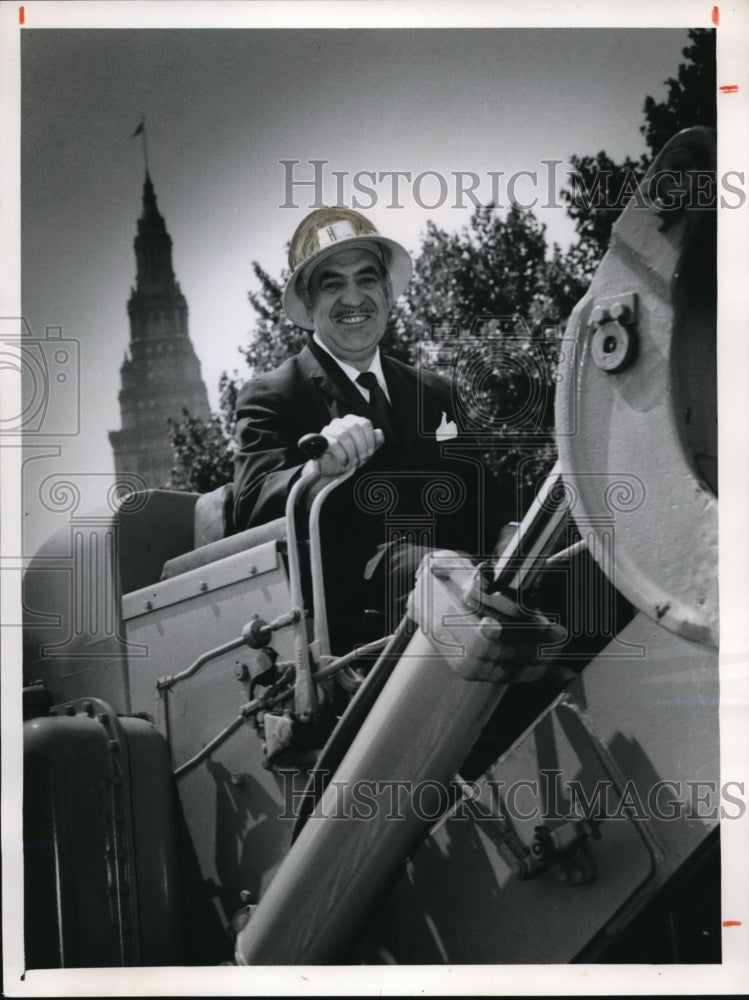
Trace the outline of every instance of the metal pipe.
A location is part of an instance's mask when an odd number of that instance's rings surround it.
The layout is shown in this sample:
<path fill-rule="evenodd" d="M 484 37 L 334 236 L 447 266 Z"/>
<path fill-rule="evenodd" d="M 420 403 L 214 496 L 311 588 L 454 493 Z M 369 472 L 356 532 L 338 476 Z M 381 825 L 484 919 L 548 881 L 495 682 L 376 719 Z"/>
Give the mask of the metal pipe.
<path fill-rule="evenodd" d="M 562 563 L 571 561 L 588 550 L 587 542 L 581 539 L 566 548 L 551 555 L 546 559 L 545 565 L 547 568 Z"/>
<path fill-rule="evenodd" d="M 175 778 L 180 777 L 199 764 L 241 727 L 248 717 L 261 709 L 268 709 L 289 700 L 295 692 L 290 688 L 268 697 L 257 698 L 242 707 L 238 716 L 222 730 L 204 747 L 196 754 L 173 771 Z M 356 660 L 379 652 L 386 644 L 391 637 L 384 637 L 358 649 L 328 664 L 312 675 L 312 681 L 316 683 L 327 678 Z"/>
<path fill-rule="evenodd" d="M 531 587 L 544 570 L 549 552 L 564 529 L 568 519 L 571 500 L 562 478 L 561 465 L 557 462 L 547 477 L 513 537 L 495 562 L 493 582 L 487 588 L 489 592 L 500 591 L 516 600 L 523 590 Z"/>
<path fill-rule="evenodd" d="M 314 623 L 313 642 L 311 646 L 313 655 L 320 661 L 324 657 L 330 655 L 329 633 L 325 592 L 320 524 L 320 516 L 323 503 L 330 493 L 355 473 L 356 466 L 327 483 L 314 498 L 310 510 L 309 521 L 310 569 L 312 584 L 312 596 Z"/>
<path fill-rule="evenodd" d="M 246 720 L 245 714 L 241 714 L 221 731 L 204 747 L 198 753 L 174 770 L 174 777 L 178 778 L 192 769 L 205 759 L 238 729 L 239 729 Z"/>
<path fill-rule="evenodd" d="M 316 671 L 313 676 L 314 681 L 320 681 L 336 673 L 357 661 L 380 653 L 388 643 L 392 637 L 385 636 L 366 644 L 358 647 L 346 654 L 327 663 Z"/>
<path fill-rule="evenodd" d="M 441 786 L 448 794 L 449 784 L 505 689 L 504 685 L 461 679 L 436 652 L 422 630 L 417 631 L 359 731 L 334 778 L 302 830 L 248 924 L 239 933 L 236 944 L 237 964 L 324 964 L 339 961 L 356 936 L 380 895 L 392 884 L 410 851 L 436 816 L 431 814 Z M 363 819 L 361 794 L 366 792 L 372 815 Z"/>
<path fill-rule="evenodd" d="M 174 675 L 169 675 L 158 679 L 156 686 L 159 691 L 166 691 L 178 683 L 192 676 L 208 663 L 224 654 L 232 651 L 245 644 L 245 635 L 240 636 L 212 649 L 205 652 L 183 671 Z"/>
<path fill-rule="evenodd" d="M 409 641 L 408 627 L 409 619 L 404 616 L 395 632 L 389 637 L 376 662 L 361 683 L 323 748 L 307 783 L 300 804 L 289 843 L 295 841 L 327 785 L 326 777 L 333 775 L 349 748 L 364 719 L 382 690 Z M 324 783 L 319 783 L 320 777 Z"/>
<path fill-rule="evenodd" d="M 305 607 L 302 589 L 299 551 L 297 540 L 295 508 L 298 496 L 319 476 L 319 468 L 312 466 L 309 470 L 305 471 L 292 487 L 288 495 L 285 510 L 287 541 L 287 554 L 289 569 L 289 582 L 292 604 L 301 610 Z M 295 626 L 294 647 L 294 659 L 296 667 L 295 686 L 295 706 L 300 716 L 305 719 L 313 716 L 317 702 L 316 693 L 311 676 L 310 657 L 303 612 Z"/>
<path fill-rule="evenodd" d="M 158 679 L 156 686 L 159 691 L 167 691 L 180 682 L 192 677 L 204 666 L 213 660 L 243 645 L 247 645 L 251 648 L 261 648 L 262 643 L 258 644 L 257 640 L 262 633 L 266 633 L 268 637 L 275 631 L 283 627 L 297 623 L 301 619 L 302 613 L 297 607 L 278 617 L 270 623 L 258 626 L 258 619 L 253 619 L 244 626 L 241 635 L 229 641 L 202 654 L 187 668 L 183 671 L 174 675 L 168 675 Z"/>
<path fill-rule="evenodd" d="M 301 583 L 301 574 L 297 538 L 295 514 L 295 509 L 297 498 L 302 491 L 318 476 L 314 468 L 305 473 L 292 485 L 287 498 L 285 509 L 285 513 L 287 544 L 287 556 L 289 572 L 289 583 L 292 605 L 300 609 L 304 607 L 304 602 Z"/>

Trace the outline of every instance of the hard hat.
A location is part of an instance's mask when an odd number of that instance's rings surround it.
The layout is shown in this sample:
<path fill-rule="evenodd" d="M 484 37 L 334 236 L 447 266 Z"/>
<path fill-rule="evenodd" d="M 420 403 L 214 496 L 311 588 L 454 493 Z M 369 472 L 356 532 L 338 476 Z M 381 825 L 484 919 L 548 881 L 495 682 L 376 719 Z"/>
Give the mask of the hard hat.
<path fill-rule="evenodd" d="M 299 224 L 292 238 L 289 251 L 289 266 L 292 272 L 284 291 L 283 305 L 288 318 L 296 325 L 304 329 L 314 329 L 302 297 L 313 269 L 326 258 L 341 250 L 354 247 L 369 250 L 381 260 L 389 275 L 394 299 L 405 290 L 412 274 L 412 263 L 410 255 L 400 244 L 380 235 L 374 225 L 361 214 L 351 209 L 326 207 L 312 212 Z"/>

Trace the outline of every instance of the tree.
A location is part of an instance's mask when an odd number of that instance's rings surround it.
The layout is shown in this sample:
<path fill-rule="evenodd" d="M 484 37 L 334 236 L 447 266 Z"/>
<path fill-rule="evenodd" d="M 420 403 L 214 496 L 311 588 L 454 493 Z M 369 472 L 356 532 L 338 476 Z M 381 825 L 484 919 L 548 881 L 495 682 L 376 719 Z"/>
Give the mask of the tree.
<path fill-rule="evenodd" d="M 633 187 L 644 177 L 647 167 L 645 158 L 637 161 L 628 157 L 618 165 L 603 150 L 595 155 L 572 155 L 569 187 L 562 190 L 562 197 L 567 205 L 567 214 L 573 219 L 578 237 L 576 246 L 577 262 L 581 276 L 589 281 L 608 247 L 612 228 L 632 193 Z"/>
<path fill-rule="evenodd" d="M 306 332 L 298 328 L 285 316 L 282 305 L 283 290 L 289 275 L 289 271 L 283 271 L 278 281 L 274 280 L 256 261 L 252 266 L 253 271 L 260 283 L 260 289 L 258 293 L 249 292 L 248 297 L 257 315 L 254 331 L 247 346 L 240 349 L 250 370 L 256 373 L 267 371 L 276 367 L 286 358 L 299 351 L 305 342 Z"/>
<path fill-rule="evenodd" d="M 646 97 L 644 104 L 645 122 L 640 130 L 652 155 L 656 155 L 672 135 L 687 127 L 698 125 L 716 128 L 717 114 L 716 33 L 714 29 L 690 29 L 687 34 L 692 44 L 681 50 L 686 62 L 679 65 L 676 79 L 670 77 L 666 82 L 668 93 L 666 101 L 656 102 L 652 96 Z"/>
<path fill-rule="evenodd" d="M 529 212 L 512 205 L 503 221 L 494 207 L 490 205 L 476 207 L 468 225 L 451 235 L 429 222 L 415 263 L 413 277 L 395 315 L 396 336 L 399 342 L 413 344 L 443 327 L 466 330 L 478 317 L 503 317 L 516 314 L 526 317 L 544 282 L 546 246 L 545 227 Z"/>
<path fill-rule="evenodd" d="M 401 349 L 408 349 L 410 359 L 439 368 L 452 382 L 454 404 L 464 431 L 482 441 L 493 439 L 484 447 L 484 457 L 506 495 L 518 496 L 518 514 L 525 510 L 537 484 L 553 464 L 553 406 L 558 327 L 584 289 L 574 278 L 562 279 L 565 256 L 556 244 L 549 260 L 545 228 L 531 212 L 512 205 L 503 219 L 492 205 L 476 207 L 468 225 L 451 234 L 429 223 L 415 262 L 414 275 L 395 312 L 395 336 Z"/>
<path fill-rule="evenodd" d="M 685 61 L 679 65 L 676 79 L 671 77 L 665 82 L 669 92 L 666 101 L 657 102 L 651 95 L 645 98 L 643 108 L 645 120 L 640 129 L 651 155 L 642 157 L 638 160 L 627 159 L 617 165 L 603 150 L 595 155 L 573 156 L 569 187 L 562 190 L 568 213 L 574 221 L 578 237 L 577 247 L 582 274 L 590 279 L 610 242 L 611 230 L 637 184 L 643 178 L 649 164 L 669 139 L 680 130 L 696 125 L 716 128 L 716 78 L 715 33 L 714 29 L 689 29 L 688 34 L 691 43 L 681 51 Z"/>
<path fill-rule="evenodd" d="M 206 493 L 230 481 L 233 476 L 233 458 L 236 450 L 235 433 L 235 413 L 238 379 L 229 377 L 224 371 L 219 382 L 220 407 L 218 413 L 214 413 L 205 421 L 194 417 L 183 407 L 183 421 L 169 420 L 169 432 L 174 461 L 167 487 L 173 489 Z"/>

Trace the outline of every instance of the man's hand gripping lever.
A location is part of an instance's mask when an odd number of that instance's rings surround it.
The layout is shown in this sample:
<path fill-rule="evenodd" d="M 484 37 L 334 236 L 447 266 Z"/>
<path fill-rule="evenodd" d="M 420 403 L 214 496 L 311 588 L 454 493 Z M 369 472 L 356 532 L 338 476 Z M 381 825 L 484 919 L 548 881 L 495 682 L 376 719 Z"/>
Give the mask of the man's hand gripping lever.
<path fill-rule="evenodd" d="M 347 478 L 359 467 L 365 463 L 383 443 L 384 437 L 382 430 L 375 428 L 369 419 L 355 414 L 347 414 L 340 418 L 335 418 L 317 434 L 307 434 L 299 440 L 298 446 L 309 459 L 302 472 L 306 484 L 305 499 L 308 506 L 327 486 L 333 487 Z"/>

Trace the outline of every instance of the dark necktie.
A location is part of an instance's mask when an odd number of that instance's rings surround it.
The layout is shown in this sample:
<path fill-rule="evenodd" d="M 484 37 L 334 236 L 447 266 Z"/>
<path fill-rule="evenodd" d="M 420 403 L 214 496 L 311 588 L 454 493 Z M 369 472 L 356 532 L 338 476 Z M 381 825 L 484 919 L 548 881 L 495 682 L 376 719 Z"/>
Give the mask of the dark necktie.
<path fill-rule="evenodd" d="M 386 438 L 394 440 L 394 430 L 392 420 L 392 409 L 379 383 L 376 375 L 372 371 L 360 373 L 356 379 L 357 383 L 369 392 L 369 404 L 374 412 L 376 425 L 382 430 Z"/>

